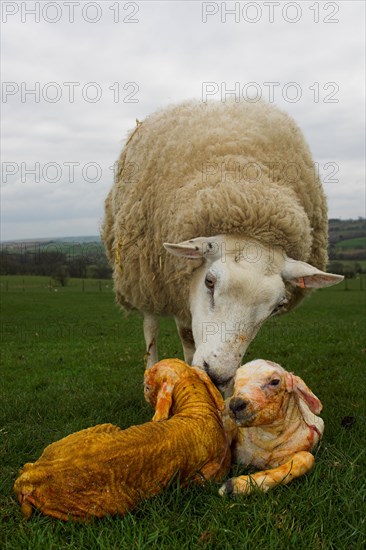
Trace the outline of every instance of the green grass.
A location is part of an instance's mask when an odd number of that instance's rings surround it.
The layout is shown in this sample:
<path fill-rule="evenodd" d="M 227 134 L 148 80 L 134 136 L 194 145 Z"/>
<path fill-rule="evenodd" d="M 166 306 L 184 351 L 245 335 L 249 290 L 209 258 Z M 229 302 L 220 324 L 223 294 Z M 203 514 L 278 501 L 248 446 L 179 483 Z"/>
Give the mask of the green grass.
<path fill-rule="evenodd" d="M 285 487 L 280 487 L 267 494 L 231 499 L 218 497 L 218 484 L 180 489 L 175 482 L 162 494 L 142 504 L 136 512 L 123 518 L 106 518 L 87 525 L 61 522 L 35 513 L 29 521 L 23 520 L 12 489 L 18 470 L 25 462 L 37 459 L 46 445 L 74 431 L 103 422 L 111 422 L 124 427 L 150 419 L 152 411 L 143 398 L 144 345 L 141 318 L 136 313 L 125 317 L 116 307 L 110 281 L 88 281 L 72 280 L 67 288 L 49 289 L 47 277 L 0 277 L 2 312 L 1 335 L 2 358 L 0 396 L 0 547 L 10 550 L 109 549 L 266 549 L 363 549 L 366 540 L 365 503 L 366 488 L 365 469 L 366 412 L 365 407 L 366 370 L 365 365 L 365 291 L 360 291 L 360 280 L 348 280 L 348 292 L 343 285 L 315 292 L 301 307 L 287 316 L 271 320 L 263 328 L 249 349 L 246 360 L 261 357 L 273 359 L 302 377 L 320 398 L 324 407 L 325 432 L 313 472 Z M 173 321 L 163 319 L 160 333 L 160 356 L 183 356 Z M 355 426 L 345 430 L 340 423 L 345 416 L 355 416 Z"/>
<path fill-rule="evenodd" d="M 336 244 L 335 247 L 337 249 L 366 249 L 366 237 L 357 237 L 359 238 L 355 238 L 344 240 Z"/>

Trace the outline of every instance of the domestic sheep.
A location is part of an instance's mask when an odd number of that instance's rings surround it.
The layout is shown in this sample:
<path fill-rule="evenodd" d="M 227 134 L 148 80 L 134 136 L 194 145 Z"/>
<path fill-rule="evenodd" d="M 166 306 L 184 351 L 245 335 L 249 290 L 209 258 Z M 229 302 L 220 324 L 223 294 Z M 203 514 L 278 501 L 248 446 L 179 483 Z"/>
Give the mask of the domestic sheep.
<path fill-rule="evenodd" d="M 35 463 L 26 463 L 14 486 L 24 516 L 30 517 L 35 506 L 44 514 L 64 520 L 85 520 L 93 516 L 98 517 L 117 514 L 122 515 L 136 507 L 141 500 L 155 495 L 168 485 L 173 476 L 177 475 L 183 484 L 190 480 L 200 483 L 209 479 L 221 479 L 230 469 L 231 457 L 227 439 L 223 427 L 221 415 L 224 405 L 221 395 L 209 378 L 207 374 L 176 359 L 165 359 L 145 373 L 144 391 L 146 400 L 155 407 L 154 421 L 123 430 L 111 424 L 102 424 L 77 432 L 49 445 Z"/>
<path fill-rule="evenodd" d="M 302 379 L 287 371 L 279 365 L 270 361 L 254 360 L 239 368 L 236 373 L 233 396 L 227 400 L 224 417 L 224 426 L 232 446 L 233 460 L 244 467 L 252 466 L 261 471 L 248 475 L 242 475 L 228 480 L 221 486 L 220 494 L 249 494 L 255 489 L 266 491 L 280 484 L 287 484 L 311 470 L 314 463 L 313 453 L 321 438 L 324 430 L 324 421 L 317 415 L 321 412 L 322 404 L 306 385 Z"/>
<path fill-rule="evenodd" d="M 130 135 L 120 155 L 114 184 L 106 199 L 102 236 L 113 271 L 115 293 L 118 303 L 127 310 L 135 309 L 143 313 L 148 366 L 152 366 L 158 359 L 157 344 L 159 315 L 174 316 L 183 346 L 185 360 L 204 369 L 224 394 L 230 392 L 234 375 L 248 346 L 265 320 L 273 314 L 291 310 L 311 289 L 337 284 L 343 277 L 324 273 L 327 261 L 327 207 L 320 180 L 309 149 L 299 129 L 291 118 L 272 104 L 230 101 L 225 103 L 190 101 L 161 110 L 146 118 Z"/>

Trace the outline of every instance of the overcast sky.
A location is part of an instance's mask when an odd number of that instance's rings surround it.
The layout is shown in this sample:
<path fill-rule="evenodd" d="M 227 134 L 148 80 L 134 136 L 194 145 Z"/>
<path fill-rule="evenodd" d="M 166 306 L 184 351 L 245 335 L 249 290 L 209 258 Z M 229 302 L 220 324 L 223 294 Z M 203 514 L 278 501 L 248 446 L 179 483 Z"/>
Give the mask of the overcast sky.
<path fill-rule="evenodd" d="M 189 98 L 226 100 L 229 90 L 272 101 L 291 114 L 303 130 L 321 174 L 328 199 L 329 217 L 354 218 L 365 215 L 364 151 L 365 1 L 312 2 L 209 2 L 191 1 L 79 2 L 2 2 L 2 121 L 1 240 L 98 234 L 103 216 L 103 201 L 113 181 L 112 167 L 129 129 L 151 112 L 168 104 Z"/>

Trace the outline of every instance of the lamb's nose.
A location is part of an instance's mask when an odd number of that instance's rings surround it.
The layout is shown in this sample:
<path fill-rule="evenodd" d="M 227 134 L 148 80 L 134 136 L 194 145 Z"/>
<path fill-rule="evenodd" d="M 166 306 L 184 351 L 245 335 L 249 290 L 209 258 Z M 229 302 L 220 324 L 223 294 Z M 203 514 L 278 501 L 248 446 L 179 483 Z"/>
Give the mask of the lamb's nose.
<path fill-rule="evenodd" d="M 247 406 L 248 403 L 241 398 L 239 397 L 235 397 L 230 400 L 230 402 L 229 407 L 233 414 L 237 413 L 244 410 Z"/>

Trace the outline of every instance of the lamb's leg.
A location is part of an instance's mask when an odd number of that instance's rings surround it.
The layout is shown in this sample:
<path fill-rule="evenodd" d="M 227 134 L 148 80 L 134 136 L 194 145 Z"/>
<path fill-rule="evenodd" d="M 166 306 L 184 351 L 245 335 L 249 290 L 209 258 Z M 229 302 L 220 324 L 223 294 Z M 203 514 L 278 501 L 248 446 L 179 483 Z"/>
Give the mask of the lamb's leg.
<path fill-rule="evenodd" d="M 157 337 L 158 337 L 159 321 L 158 317 L 152 314 L 148 313 L 144 313 L 143 327 L 145 340 L 146 344 L 146 368 L 151 368 L 158 360 Z"/>
<path fill-rule="evenodd" d="M 264 492 L 281 484 L 284 485 L 290 483 L 293 479 L 303 475 L 312 469 L 314 462 L 314 457 L 310 452 L 302 451 L 293 455 L 291 459 L 279 467 L 258 472 L 251 475 L 245 475 L 230 479 L 222 485 L 219 491 L 219 495 L 230 494 L 228 495 L 239 494 L 250 494 L 255 490 L 259 490 Z"/>
<path fill-rule="evenodd" d="M 175 318 L 177 329 L 179 334 L 183 349 L 185 363 L 192 364 L 193 357 L 195 352 L 195 344 L 191 328 L 180 322 L 179 319 Z"/>

